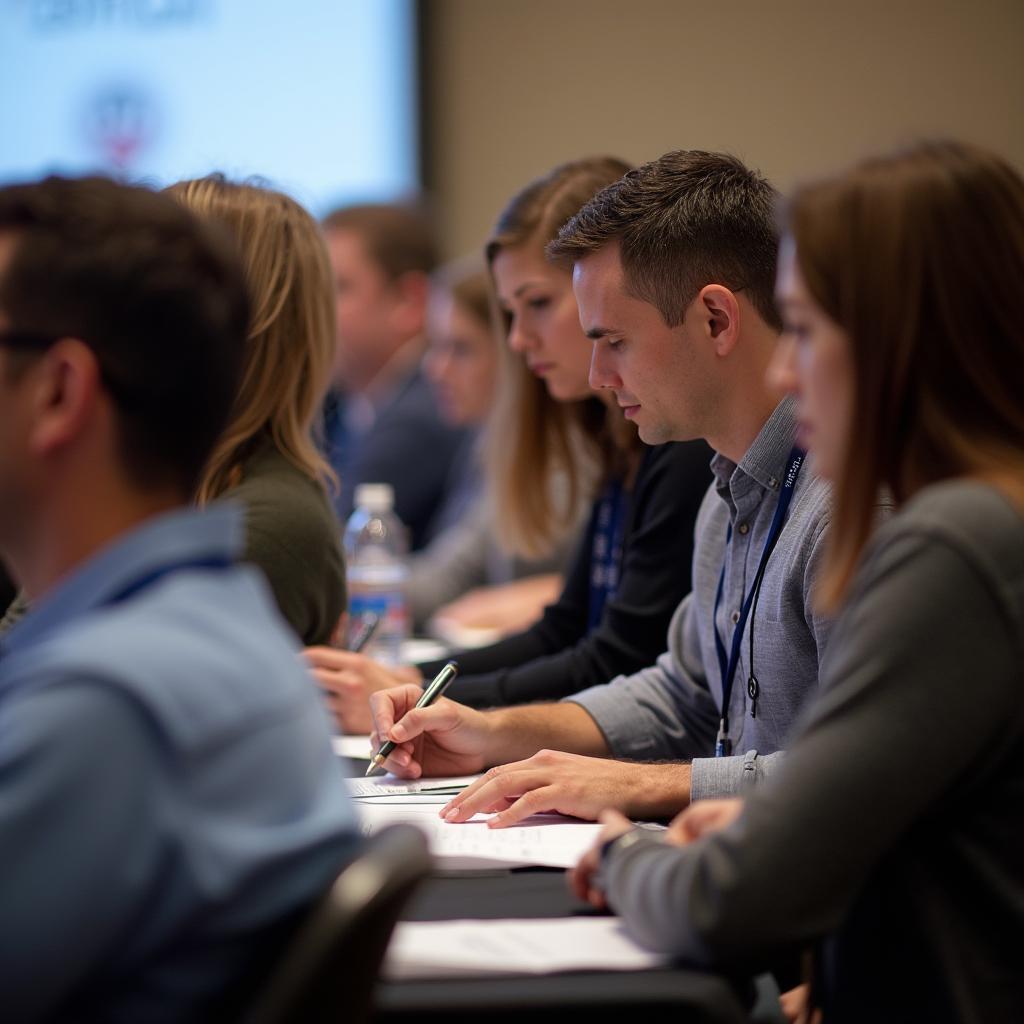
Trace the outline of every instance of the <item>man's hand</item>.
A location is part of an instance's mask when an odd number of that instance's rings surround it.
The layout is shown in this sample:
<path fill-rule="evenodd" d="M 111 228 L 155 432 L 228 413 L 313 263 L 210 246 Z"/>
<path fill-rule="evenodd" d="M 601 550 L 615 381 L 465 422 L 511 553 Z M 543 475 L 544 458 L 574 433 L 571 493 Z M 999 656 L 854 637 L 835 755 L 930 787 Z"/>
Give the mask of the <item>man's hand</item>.
<path fill-rule="evenodd" d="M 603 847 L 612 840 L 632 830 L 633 826 L 629 820 L 616 811 L 609 810 L 601 813 L 600 820 L 604 827 L 594 845 L 581 859 L 575 868 L 568 871 L 567 878 L 571 889 L 578 898 L 587 902 L 600 910 L 608 907 L 604 893 L 596 884 L 596 877 L 600 866 Z"/>
<path fill-rule="evenodd" d="M 341 730 L 350 733 L 365 733 L 370 731 L 373 724 L 369 706 L 369 697 L 373 692 L 409 683 L 422 683 L 421 673 L 413 667 L 389 668 L 362 654 L 320 646 L 307 648 L 304 653 L 315 677 L 325 694 L 328 707 L 335 717 Z"/>
<path fill-rule="evenodd" d="M 442 808 L 441 817 L 450 822 L 466 821 L 478 812 L 496 813 L 489 823 L 490 827 L 502 827 L 514 824 L 536 813 L 551 811 L 595 821 L 602 810 L 613 808 L 635 817 L 669 817 L 688 801 L 690 770 L 688 765 L 645 765 L 543 749 L 529 759 L 493 768 Z"/>
<path fill-rule="evenodd" d="M 485 757 L 491 746 L 491 721 L 488 715 L 444 698 L 425 708 L 417 709 L 415 705 L 423 692 L 413 684 L 373 693 L 370 704 L 373 721 L 371 744 L 376 751 L 384 740 L 394 740 L 397 745 L 382 766 L 399 777 L 413 779 L 423 776 L 455 776 L 479 773 L 486 765 Z"/>
<path fill-rule="evenodd" d="M 666 842 L 681 846 L 687 845 L 704 835 L 719 831 L 725 828 L 738 818 L 743 808 L 743 800 L 739 798 L 700 800 L 685 810 L 672 821 L 665 835 Z"/>

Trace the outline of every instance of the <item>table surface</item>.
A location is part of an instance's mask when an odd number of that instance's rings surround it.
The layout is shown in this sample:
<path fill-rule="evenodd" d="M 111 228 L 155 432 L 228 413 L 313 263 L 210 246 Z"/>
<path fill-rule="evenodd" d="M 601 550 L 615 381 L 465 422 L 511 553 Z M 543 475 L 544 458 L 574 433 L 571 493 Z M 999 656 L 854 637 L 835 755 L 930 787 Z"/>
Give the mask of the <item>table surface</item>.
<path fill-rule="evenodd" d="M 720 975 L 676 967 L 632 972 L 578 972 L 539 976 L 380 981 L 375 996 L 374 1024 L 461 1024 L 486 1018 L 488 1024 L 504 1024 L 529 1019 L 530 1024 L 567 1024 L 567 1014 L 585 1013 L 587 1024 L 622 1023 L 631 1010 L 654 1020 L 669 1020 L 676 1024 L 744 1024 L 755 996 L 753 985 L 747 980 L 733 982 Z M 571 895 L 562 869 L 530 868 L 438 873 L 426 879 L 402 915 L 403 920 L 421 921 L 463 919 L 546 918 L 598 913 Z M 366 762 L 341 758 L 347 776 L 362 776 Z"/>
<path fill-rule="evenodd" d="M 377 990 L 374 1022 L 385 1023 L 487 1019 L 488 1023 L 523 1020 L 566 1022 L 566 1013 L 585 1013 L 587 1023 L 608 1020 L 624 1021 L 631 1010 L 674 1022 L 713 1024 L 746 1020 L 751 994 L 750 986 L 730 983 L 720 976 L 678 967 L 637 972 L 571 973 L 555 975 L 381 982 Z M 465 918 L 544 918 L 596 913 L 570 894 L 562 870 L 518 869 L 509 871 L 433 876 L 425 882 L 403 915 L 403 919 L 420 921 Z"/>

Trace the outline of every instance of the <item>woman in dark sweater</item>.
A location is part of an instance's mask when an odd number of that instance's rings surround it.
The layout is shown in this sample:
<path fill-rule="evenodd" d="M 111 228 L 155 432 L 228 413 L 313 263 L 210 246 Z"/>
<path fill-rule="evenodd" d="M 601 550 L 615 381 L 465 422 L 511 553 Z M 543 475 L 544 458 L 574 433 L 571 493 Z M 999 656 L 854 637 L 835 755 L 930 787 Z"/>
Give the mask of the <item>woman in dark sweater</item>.
<path fill-rule="evenodd" d="M 334 477 L 314 442 L 313 429 L 329 380 L 334 357 L 333 283 L 325 246 L 316 221 L 298 203 L 281 193 L 255 184 L 230 182 L 217 175 L 171 185 L 169 193 L 204 220 L 220 224 L 237 242 L 253 310 L 242 383 L 229 423 L 204 472 L 197 496 L 199 504 L 228 500 L 240 503 L 247 513 L 245 559 L 264 573 L 284 618 L 304 643 L 326 643 L 334 638 L 346 604 L 345 573 L 338 526 L 324 486 Z"/>
<path fill-rule="evenodd" d="M 545 246 L 586 201 L 629 169 L 622 161 L 595 157 L 562 165 L 515 196 L 502 214 L 485 250 L 507 338 L 498 403 L 490 422 L 486 461 L 498 535 L 516 554 L 531 555 L 544 550 L 569 526 L 581 492 L 593 499 L 591 518 L 560 597 L 530 629 L 485 648 L 458 653 L 461 675 L 448 691 L 453 698 L 477 706 L 505 705 L 564 696 L 651 665 L 664 648 L 670 616 L 689 591 L 694 523 L 710 478 L 710 452 L 702 441 L 645 448 L 610 397 L 592 392 L 588 380 L 592 344 L 581 329 L 569 270 L 546 260 Z M 318 658 L 317 675 L 331 693 L 342 727 L 355 733 L 369 729 L 368 692 L 408 680 L 347 652 L 326 652 Z M 418 666 L 424 675 L 433 675 L 441 663 Z M 565 482 L 568 495 L 556 493 L 555 481 Z"/>
<path fill-rule="evenodd" d="M 580 894 L 611 906 L 644 944 L 692 963 L 757 970 L 788 953 L 814 948 L 812 987 L 799 1012 L 809 1020 L 808 1003 L 822 1007 L 825 1022 L 1013 1022 L 1024 1008 L 1024 815 L 1024 704 L 1021 700 L 1024 594 L 1024 178 L 1004 160 L 969 146 L 939 142 L 865 162 L 843 176 L 801 188 L 790 204 L 777 288 L 788 328 L 774 368 L 780 381 L 797 395 L 802 434 L 822 474 L 835 482 L 835 512 L 818 599 L 826 611 L 840 611 L 821 670 L 819 698 L 799 726 L 780 772 L 745 800 L 698 802 L 673 823 L 665 842 L 608 813 L 603 849 L 589 854 L 573 876 Z M 879 487 L 893 493 L 899 513 L 876 530 L 874 510 Z"/>

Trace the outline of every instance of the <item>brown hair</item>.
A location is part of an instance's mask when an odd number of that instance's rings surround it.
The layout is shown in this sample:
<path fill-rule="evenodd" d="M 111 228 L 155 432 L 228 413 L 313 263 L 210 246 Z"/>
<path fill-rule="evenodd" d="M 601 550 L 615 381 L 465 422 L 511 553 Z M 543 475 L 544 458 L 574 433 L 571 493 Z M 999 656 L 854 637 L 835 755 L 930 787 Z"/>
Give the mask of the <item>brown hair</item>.
<path fill-rule="evenodd" d="M 930 483 L 969 473 L 1014 478 L 1024 490 L 1024 234 L 1024 180 L 1006 161 L 988 151 L 956 142 L 936 141 L 862 162 L 847 173 L 797 190 L 787 205 L 785 226 L 795 243 L 797 264 L 815 302 L 848 335 L 854 369 L 854 399 L 848 446 L 838 478 L 829 552 L 818 600 L 835 610 L 847 591 L 872 528 L 879 487 L 888 487 L 898 503 Z"/>
<path fill-rule="evenodd" d="M 414 272 L 429 274 L 436 268 L 438 257 L 433 232 L 426 216 L 418 209 L 410 205 L 392 204 L 362 204 L 343 207 L 327 215 L 322 224 L 325 231 L 341 230 L 353 232 L 363 241 L 369 256 L 381 269 L 388 281 L 392 282 L 407 273 Z"/>
<path fill-rule="evenodd" d="M 197 495 L 199 502 L 209 502 L 240 481 L 243 462 L 261 445 L 269 441 L 290 461 L 313 480 L 334 483 L 334 475 L 315 444 L 313 430 L 330 377 L 334 353 L 333 283 L 325 247 L 316 222 L 298 203 L 281 193 L 254 183 L 234 184 L 218 174 L 172 185 L 167 191 L 203 219 L 223 225 L 238 242 L 252 309 L 243 377 L 229 422 L 206 466 Z"/>
<path fill-rule="evenodd" d="M 551 399 L 544 382 L 531 373 L 523 360 L 504 345 L 496 409 L 488 424 L 486 458 L 499 536 L 512 550 L 531 557 L 545 553 L 573 527 L 581 496 L 595 487 L 602 477 L 624 472 L 640 444 L 635 429 L 597 396 L 568 404 Z M 523 188 L 502 211 L 484 252 L 490 267 L 500 250 L 533 245 L 541 252 L 566 221 L 599 190 L 621 177 L 630 165 L 613 157 L 595 157 L 565 163 Z M 495 308 L 495 317 L 504 336 L 510 327 L 510 319 Z M 567 495 L 563 498 L 558 492 L 559 477 L 565 480 Z"/>
<path fill-rule="evenodd" d="M 40 182 L 0 188 L 0 231 L 14 236 L 14 249 L 0 284 L 0 304 L 12 325 L 2 342 L 30 360 L 62 337 L 76 337 L 92 350 L 117 413 L 118 441 L 126 471 L 139 486 L 172 484 L 189 498 L 211 449 L 227 420 L 242 366 L 248 310 L 245 285 L 232 241 L 161 194 L 99 178 L 70 179 L 51 177 Z"/>
<path fill-rule="evenodd" d="M 782 329 L 774 298 L 777 246 L 776 215 L 777 192 L 766 179 L 730 155 L 691 150 L 672 152 L 642 166 L 602 190 L 568 221 L 548 248 L 549 257 L 569 264 L 618 240 L 626 285 L 631 295 L 656 307 L 669 327 L 680 324 L 688 306 L 703 287 L 714 282 L 736 291 L 745 290 L 760 316 L 773 328 Z"/>

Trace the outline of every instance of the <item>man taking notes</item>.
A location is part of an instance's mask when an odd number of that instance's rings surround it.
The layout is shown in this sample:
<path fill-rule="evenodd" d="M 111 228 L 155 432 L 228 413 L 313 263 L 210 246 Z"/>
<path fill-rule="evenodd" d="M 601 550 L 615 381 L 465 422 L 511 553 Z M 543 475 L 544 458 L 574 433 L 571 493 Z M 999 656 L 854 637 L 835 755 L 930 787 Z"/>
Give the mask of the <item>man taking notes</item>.
<path fill-rule="evenodd" d="M 186 507 L 237 391 L 248 322 L 244 285 L 231 248 L 168 197 L 106 181 L 54 179 L 0 190 L 0 553 L 34 608 L 4 639 L 0 653 L 0 929 L 0 1005 L 5 1019 L 138 1021 L 233 1019 L 239 998 L 354 847 L 355 823 L 335 765 L 321 703 L 264 582 L 253 569 L 232 565 L 244 538 L 239 508 L 196 512 Z"/>
<path fill-rule="evenodd" d="M 771 391 L 764 378 L 781 327 L 773 302 L 777 238 L 774 225 L 776 193 L 767 181 L 730 156 L 687 151 L 667 154 L 603 190 L 564 227 L 550 253 L 574 265 L 574 285 L 584 329 L 594 341 L 591 384 L 610 391 L 647 444 L 704 437 L 715 450 L 714 479 L 697 521 L 692 594 L 681 603 L 670 626 L 667 651 L 651 668 L 586 691 L 562 703 L 478 712 L 448 701 L 412 712 L 419 690 L 405 686 L 374 695 L 372 702 L 378 734 L 400 742 L 386 766 L 401 775 L 466 773 L 497 765 L 446 808 L 448 820 L 462 820 L 480 810 L 499 810 L 498 826 L 548 808 L 588 818 L 611 806 L 635 817 L 669 817 L 693 799 L 736 793 L 767 771 L 803 702 L 814 689 L 828 625 L 814 611 L 811 589 L 829 515 L 828 491 L 795 448 L 793 406 Z"/>

